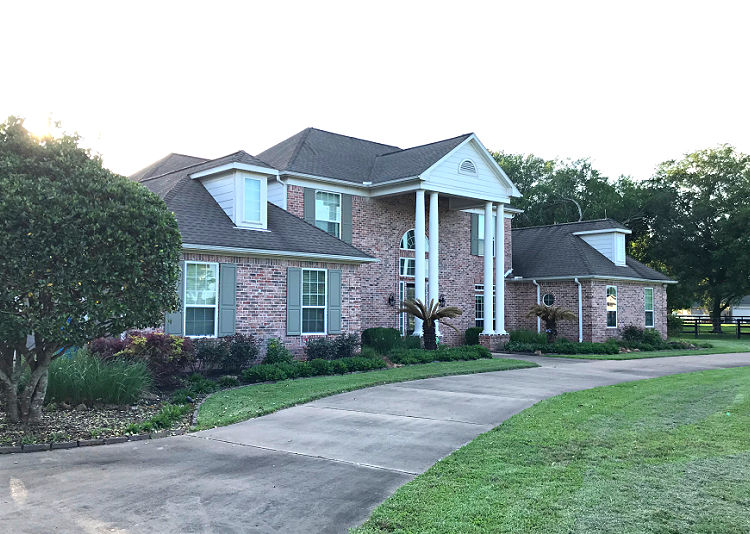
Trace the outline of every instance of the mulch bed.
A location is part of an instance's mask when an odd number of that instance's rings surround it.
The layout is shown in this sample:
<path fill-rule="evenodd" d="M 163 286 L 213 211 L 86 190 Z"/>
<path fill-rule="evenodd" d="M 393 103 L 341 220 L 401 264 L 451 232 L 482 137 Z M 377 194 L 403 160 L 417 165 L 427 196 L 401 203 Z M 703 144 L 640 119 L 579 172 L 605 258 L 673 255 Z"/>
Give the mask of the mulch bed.
<path fill-rule="evenodd" d="M 77 409 L 52 405 L 45 407 L 41 423 L 26 426 L 19 424 L 12 424 L 5 421 L 5 412 L 0 409 L 0 446 L 6 446 L 37 443 L 50 443 L 115 437 L 127 435 L 126 430 L 130 424 L 144 422 L 159 412 L 162 406 L 161 399 L 151 399 L 132 406 L 101 406 L 84 409 L 82 405 Z M 170 431 L 189 429 L 191 420 L 189 413 L 170 429 Z"/>

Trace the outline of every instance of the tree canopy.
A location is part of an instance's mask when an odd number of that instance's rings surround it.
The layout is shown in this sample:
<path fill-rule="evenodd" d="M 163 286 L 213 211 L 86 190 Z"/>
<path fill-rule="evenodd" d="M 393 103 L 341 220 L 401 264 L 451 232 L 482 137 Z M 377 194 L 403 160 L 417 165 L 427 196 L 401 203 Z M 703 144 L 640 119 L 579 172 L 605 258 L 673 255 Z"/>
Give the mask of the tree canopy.
<path fill-rule="evenodd" d="M 78 136 L 36 139 L 24 129 L 22 120 L 12 117 L 0 126 L 0 204 L 0 317 L 0 382 L 5 390 L 9 417 L 32 420 L 38 416 L 46 388 L 46 375 L 49 362 L 67 348 L 81 345 L 96 337 L 161 324 L 164 312 L 176 306 L 176 287 L 181 240 L 175 219 L 161 199 L 138 184 L 103 168 L 101 160 L 80 147 Z M 29 371 L 30 379 L 14 407 L 20 378 L 25 369 Z"/>

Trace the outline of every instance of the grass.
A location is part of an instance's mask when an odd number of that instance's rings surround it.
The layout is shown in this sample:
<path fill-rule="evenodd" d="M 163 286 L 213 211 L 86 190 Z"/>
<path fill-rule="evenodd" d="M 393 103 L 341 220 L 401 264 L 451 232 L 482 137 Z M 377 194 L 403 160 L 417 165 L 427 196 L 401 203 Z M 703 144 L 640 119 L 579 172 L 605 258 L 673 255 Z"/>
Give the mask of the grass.
<path fill-rule="evenodd" d="M 565 394 L 541 402 L 524 411 L 445 458 L 401 489 L 374 511 L 370 519 L 354 533 L 361 534 L 389 532 L 430 533 L 595 533 L 730 533 L 750 531 L 750 442 L 747 431 L 750 421 L 750 367 L 670 376 Z"/>
<path fill-rule="evenodd" d="M 92 355 L 82 348 L 70 356 L 64 355 L 51 362 L 49 372 L 46 398 L 48 402 L 53 401 L 74 404 L 85 403 L 90 405 L 96 402 L 111 404 L 128 404 L 137 401 L 141 395 L 151 384 L 151 376 L 144 363 L 119 360 L 105 361 Z"/>
<path fill-rule="evenodd" d="M 331 395 L 377 385 L 440 376 L 467 374 L 534 367 L 534 363 L 513 359 L 484 359 L 469 361 L 436 362 L 368 372 L 280 381 L 275 383 L 249 386 L 216 393 L 210 397 L 202 404 L 197 417 L 197 429 L 203 429 L 226 425 L 267 414 L 285 408 Z"/>
<path fill-rule="evenodd" d="M 745 337 L 741 339 L 715 336 L 714 338 L 707 335 L 699 338 L 670 338 L 670 341 L 682 341 L 690 343 L 700 343 L 707 342 L 713 346 L 709 348 L 664 350 L 660 351 L 649 351 L 614 354 L 550 354 L 545 356 L 565 358 L 615 360 L 635 359 L 678 356 L 702 355 L 713 354 L 745 352 L 750 352 L 750 338 Z"/>

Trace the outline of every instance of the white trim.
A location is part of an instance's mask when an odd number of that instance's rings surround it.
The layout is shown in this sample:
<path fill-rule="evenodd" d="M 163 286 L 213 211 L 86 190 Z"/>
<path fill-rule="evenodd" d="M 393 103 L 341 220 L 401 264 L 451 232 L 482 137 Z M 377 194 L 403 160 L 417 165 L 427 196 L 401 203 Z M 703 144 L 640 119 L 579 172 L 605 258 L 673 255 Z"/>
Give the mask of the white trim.
<path fill-rule="evenodd" d="M 315 224 L 319 220 L 317 217 L 318 212 L 317 207 L 317 194 L 320 193 L 329 194 L 338 196 L 339 200 L 338 207 L 338 221 L 324 221 L 323 219 L 319 219 L 323 222 L 334 222 L 338 223 L 338 235 L 333 236 L 341 239 L 342 231 L 342 223 L 343 201 L 342 193 L 331 191 L 319 189 L 314 189 L 314 200 L 316 205 L 315 210 Z M 317 227 L 317 224 L 314 225 Z"/>
<path fill-rule="evenodd" d="M 304 336 L 327 335 L 328 300 L 327 298 L 328 292 L 328 269 L 324 268 L 301 268 L 300 285 L 300 336 Z M 304 332 L 303 328 L 304 322 L 304 309 L 321 309 L 321 306 L 304 306 L 304 271 L 315 271 L 324 273 L 324 304 L 322 307 L 324 311 L 323 332 Z"/>
<path fill-rule="evenodd" d="M 578 341 L 579 343 L 583 342 L 583 313 L 582 290 L 582 285 L 577 277 L 574 280 L 578 287 Z"/>
<path fill-rule="evenodd" d="M 418 190 L 415 194 L 415 222 L 414 226 L 415 236 L 415 247 L 414 251 L 415 261 L 415 298 L 425 303 L 426 299 L 426 290 L 425 279 L 427 274 L 426 270 L 425 259 L 426 254 L 425 237 L 426 232 L 425 225 L 425 194 L 424 190 Z M 415 329 L 414 336 L 422 337 L 423 333 L 423 326 L 422 321 L 415 316 Z"/>
<path fill-rule="evenodd" d="M 532 283 L 536 286 L 536 304 L 539 305 L 540 303 L 540 286 L 537 281 L 536 279 L 531 279 Z M 541 320 L 539 316 L 536 317 L 537 321 L 537 333 L 541 333 Z"/>
<path fill-rule="evenodd" d="M 574 232 L 571 235 L 591 235 L 598 234 L 613 233 L 632 234 L 632 231 L 628 229 L 616 228 L 609 228 L 605 229 Z"/>
<path fill-rule="evenodd" d="M 235 173 L 235 181 L 237 204 L 235 208 L 236 220 L 237 226 L 248 228 L 267 229 L 267 214 L 266 210 L 267 200 L 267 181 L 259 177 L 239 173 Z M 259 220 L 250 220 L 246 218 L 246 199 L 245 192 L 247 180 L 252 180 L 258 183 L 259 189 Z"/>
<path fill-rule="evenodd" d="M 644 328 L 655 328 L 655 305 L 654 300 L 655 296 L 655 292 L 653 287 L 643 287 L 644 301 Z M 646 309 L 645 304 L 645 294 L 647 290 L 651 290 L 651 309 Z M 650 325 L 646 324 L 646 313 L 651 311 L 652 317 L 652 324 Z"/>
<path fill-rule="evenodd" d="M 405 278 L 414 279 L 416 275 L 412 274 L 408 274 L 410 262 L 414 267 L 414 273 L 415 271 L 415 258 L 405 257 L 399 257 L 399 276 Z"/>
<path fill-rule="evenodd" d="M 185 337 L 196 338 L 207 337 L 216 338 L 218 333 L 218 317 L 220 286 L 220 270 L 218 262 L 210 262 L 191 260 L 185 260 L 184 264 L 185 270 L 183 274 L 184 283 L 183 283 L 181 299 L 183 319 L 182 330 Z M 188 305 L 186 301 L 187 275 L 187 267 L 189 264 L 200 265 L 216 265 L 216 301 L 215 305 Z M 188 307 L 193 308 L 214 308 L 214 331 L 212 335 L 188 335 L 186 326 L 187 324 L 187 314 L 186 312 Z"/>
<path fill-rule="evenodd" d="M 618 324 L 618 303 L 619 291 L 616 285 L 606 285 L 605 294 L 605 316 L 606 328 L 612 328 L 616 329 Z M 615 288 L 615 307 L 614 311 L 615 315 L 615 322 L 614 326 L 609 326 L 607 316 L 610 311 L 606 299 L 608 296 L 609 288 Z"/>
<path fill-rule="evenodd" d="M 494 226 L 493 215 L 494 207 L 491 202 L 486 202 L 485 207 L 483 235 L 483 246 L 484 250 L 483 265 L 484 303 L 484 327 L 482 333 L 484 335 L 494 335 L 494 306 L 493 283 L 493 263 L 494 241 Z"/>
<path fill-rule="evenodd" d="M 279 171 L 269 168 L 237 162 L 233 162 L 226 164 L 189 174 L 190 179 L 197 179 L 216 174 L 233 170 L 241 170 L 263 174 L 271 176 L 279 176 Z"/>
<path fill-rule="evenodd" d="M 273 257 L 288 259 L 299 259 L 309 261 L 319 261 L 333 263 L 373 263 L 380 262 L 380 258 L 365 258 L 337 255 L 332 255 L 313 253 L 308 253 L 289 251 L 275 251 L 258 249 L 192 244 L 187 244 L 183 243 L 182 247 L 184 251 L 193 252 L 215 253 L 231 255 L 250 256 Z"/>
<path fill-rule="evenodd" d="M 470 158 L 465 158 L 460 161 L 458 168 L 458 173 L 460 174 L 472 176 L 477 176 L 477 172 L 476 165 Z M 474 169 L 473 172 L 465 171 L 463 170 L 463 166 L 465 162 L 469 162 L 472 168 Z"/>
<path fill-rule="evenodd" d="M 518 282 L 526 282 L 536 280 L 572 280 L 576 278 L 583 280 L 585 279 L 596 280 L 616 280 L 642 282 L 665 284 L 675 284 L 679 283 L 678 281 L 668 280 L 661 280 L 647 279 L 631 277 L 599 275 L 572 275 L 568 276 L 544 277 L 526 278 L 518 276 L 507 280 Z"/>

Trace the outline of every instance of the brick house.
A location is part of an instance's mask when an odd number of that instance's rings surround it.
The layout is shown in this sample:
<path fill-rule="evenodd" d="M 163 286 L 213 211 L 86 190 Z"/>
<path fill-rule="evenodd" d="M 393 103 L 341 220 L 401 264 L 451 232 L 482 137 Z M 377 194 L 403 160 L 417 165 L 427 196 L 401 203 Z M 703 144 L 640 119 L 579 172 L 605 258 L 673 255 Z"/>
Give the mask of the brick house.
<path fill-rule="evenodd" d="M 166 317 L 166 332 L 192 336 L 222 336 L 242 331 L 265 339 L 277 337 L 299 354 L 310 337 L 355 333 L 372 326 L 398 327 L 404 335 L 421 333 L 420 321 L 398 312 L 399 301 L 409 298 L 432 298 L 465 311 L 453 324 L 462 332 L 469 327 L 482 326 L 485 342 L 492 344 L 510 329 L 540 329 L 536 320 L 525 317 L 533 302 L 553 303 L 574 310 L 580 320 L 560 325 L 561 334 L 571 340 L 598 341 L 616 335 L 626 325 L 654 328 L 666 336 L 666 290 L 669 278 L 625 256 L 625 237 L 630 231 L 612 219 L 511 230 L 511 219 L 518 211 L 509 205 L 520 193 L 473 133 L 406 149 L 309 128 L 253 157 L 242 151 L 212 160 L 173 153 L 131 176 L 164 199 L 176 216 L 183 241 L 180 288 L 183 309 Z M 447 327 L 440 332 L 444 343 L 459 344 L 462 336 Z M 496 241 L 503 243 L 503 254 L 495 254 Z"/>

